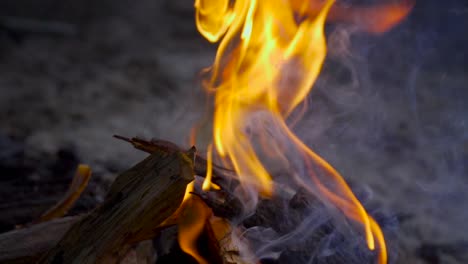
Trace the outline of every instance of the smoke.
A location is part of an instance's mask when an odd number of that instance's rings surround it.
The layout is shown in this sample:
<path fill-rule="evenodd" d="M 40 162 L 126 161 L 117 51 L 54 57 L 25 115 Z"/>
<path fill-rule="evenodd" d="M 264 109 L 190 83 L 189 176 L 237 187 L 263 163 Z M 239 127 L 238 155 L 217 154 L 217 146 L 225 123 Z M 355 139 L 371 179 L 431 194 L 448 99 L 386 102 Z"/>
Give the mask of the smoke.
<path fill-rule="evenodd" d="M 371 36 L 343 26 L 330 26 L 328 32 L 329 56 L 319 79 L 309 98 L 310 108 L 295 130 L 304 141 L 334 165 L 353 186 L 370 188 L 381 209 L 400 216 L 400 227 L 397 232 L 400 252 L 399 263 L 411 263 L 416 260 L 412 255 L 421 245 L 430 241 L 456 244 L 467 239 L 468 234 L 462 220 L 468 217 L 463 205 L 468 201 L 468 197 L 463 190 L 467 188 L 466 115 L 468 111 L 466 81 L 466 74 L 461 71 L 467 65 L 460 60 L 467 55 L 466 36 L 460 36 L 459 26 L 467 21 L 467 15 L 454 15 L 433 1 L 423 3 L 417 2 L 414 10 L 403 24 L 381 36 Z M 445 6 L 459 10 L 464 4 L 459 1 L 452 1 Z M 389 249 L 390 256 L 398 251 Z M 443 32 L 442 28 L 452 28 Z"/>
<path fill-rule="evenodd" d="M 264 263 L 373 263 L 376 258 L 375 252 L 370 251 L 367 247 L 362 226 L 356 222 L 349 219 L 326 196 L 320 186 L 325 186 L 336 195 L 347 201 L 349 207 L 351 203 L 343 193 L 341 187 L 330 176 L 323 167 L 317 166 L 291 139 L 281 122 L 273 115 L 265 111 L 260 111 L 250 116 L 250 120 L 246 120 L 246 130 L 250 132 L 252 139 L 257 142 L 268 143 L 258 146 L 259 150 L 264 150 L 263 162 L 270 171 L 275 182 L 275 194 L 273 198 L 265 200 L 260 199 L 252 212 L 252 203 L 246 203 L 245 215 L 238 220 L 246 229 L 239 241 L 246 241 L 254 255 Z M 398 224 L 395 218 L 381 212 L 379 206 L 372 205 L 372 191 L 368 188 L 357 187 L 355 191 L 360 199 L 381 225 L 387 238 L 387 244 L 391 249 L 395 249 L 395 242 L 394 233 Z M 390 263 L 394 262 L 396 254 L 390 257 Z M 256 193 L 250 193 L 249 197 L 256 196 Z M 265 136 L 271 140 L 260 140 Z M 242 200 L 242 196 L 237 196 Z"/>
<path fill-rule="evenodd" d="M 468 237 L 463 221 L 468 217 L 466 210 L 462 210 L 468 199 L 465 193 L 467 186 L 467 106 L 466 74 L 460 72 L 460 60 L 456 56 L 466 56 L 466 49 L 452 49 L 456 40 L 467 41 L 454 32 L 441 35 L 441 20 L 432 21 L 422 15 L 430 13 L 436 18 L 449 17 L 448 12 L 439 10 L 431 2 L 415 7 L 414 13 L 401 25 L 384 35 L 374 36 L 360 32 L 356 28 L 339 25 L 329 27 L 327 35 L 329 53 L 321 74 L 306 103 L 308 108 L 300 122 L 294 122 L 294 130 L 302 140 L 341 172 L 365 207 L 382 227 L 386 238 L 391 263 L 413 263 L 417 253 L 427 242 L 450 243 L 456 245 Z M 249 221 L 244 235 L 255 254 L 265 263 L 374 263 L 373 253 L 366 248 L 361 230 L 323 200 L 309 209 L 291 209 L 286 201 L 276 201 L 274 212 L 264 217 L 270 219 L 269 226 L 257 219 Z M 290 161 L 286 166 L 281 156 L 269 168 L 278 169 L 280 163 L 289 169 L 272 172 L 277 181 L 292 188 L 305 187 L 308 194 L 318 195 L 312 183 L 300 175 L 307 175 L 300 153 L 285 149 L 286 143 L 264 150 L 280 148 Z M 264 125 L 266 117 L 261 114 L 251 122 L 256 129 L 271 135 L 282 137 L 271 125 Z M 462 13 L 444 23 L 458 32 L 459 24 L 452 21 L 467 21 Z M 256 213 L 264 212 L 261 199 Z M 461 5 L 457 0 L 448 5 Z"/>
<path fill-rule="evenodd" d="M 408 18 L 400 25 L 383 35 L 375 36 L 360 32 L 355 28 L 340 24 L 327 26 L 328 56 L 322 71 L 307 101 L 307 110 L 292 128 L 304 142 L 332 164 L 350 184 L 355 194 L 385 231 L 391 263 L 418 263 L 417 254 L 426 242 L 435 245 L 457 245 L 468 238 L 466 227 L 468 195 L 468 132 L 467 43 L 468 6 L 465 0 L 418 1 Z M 114 173 L 108 173 L 106 167 L 126 168 L 141 158 L 138 153 L 124 144 L 118 144 L 110 137 L 113 133 L 160 138 L 182 143 L 205 106 L 201 94 L 199 71 L 211 63 L 215 50 L 197 34 L 193 19 L 193 4 L 186 1 L 145 1 L 137 4 L 132 1 L 105 1 L 100 8 L 72 1 L 75 5 L 58 5 L 56 10 L 37 15 L 37 8 L 29 8 L 37 17 L 50 18 L 52 14 L 84 21 L 81 36 L 63 39 L 28 36 L 21 45 L 2 42 L 2 104 L 2 130 L 26 140 L 29 148 L 55 149 L 67 142 L 76 145 L 83 162 L 90 162 L 95 172 L 100 166 L 111 182 Z M 242 218 L 246 229 L 239 241 L 245 238 L 254 252 L 260 257 L 278 263 L 361 263 L 374 259 L 364 244 L 362 228 L 316 198 L 312 190 L 304 190 L 306 199 L 294 194 L 273 202 L 274 207 L 268 208 L 262 200 L 258 201 L 257 212 L 264 211 L 255 219 L 252 210 Z M 297 152 L 290 150 L 284 154 L 298 157 L 286 166 L 280 157 L 270 162 L 269 167 L 278 184 L 297 189 L 300 185 L 284 167 L 292 167 L 301 175 L 305 169 Z M 210 135 L 210 127 L 204 119 L 197 147 L 201 152 Z M 73 15 L 67 11 L 69 7 L 83 4 Z M 26 15 L 20 12 L 8 13 L 8 8 L 3 8 L 4 15 Z M 279 132 L 266 127 L 262 127 L 271 135 Z M 366 0 L 357 2 L 375 3 L 380 1 Z"/>

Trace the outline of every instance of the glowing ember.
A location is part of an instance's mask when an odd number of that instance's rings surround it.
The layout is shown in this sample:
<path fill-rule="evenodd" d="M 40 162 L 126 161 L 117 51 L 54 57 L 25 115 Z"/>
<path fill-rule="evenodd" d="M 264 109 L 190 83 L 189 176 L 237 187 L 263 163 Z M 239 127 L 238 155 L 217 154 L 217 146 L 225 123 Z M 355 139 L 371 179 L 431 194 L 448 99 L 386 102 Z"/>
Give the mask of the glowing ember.
<path fill-rule="evenodd" d="M 263 152 L 288 168 L 298 161 L 288 160 L 288 153 L 293 149 L 294 153 L 299 153 L 304 169 L 291 169 L 292 181 L 312 192 L 325 203 L 333 205 L 351 219 L 362 225 L 369 250 L 379 250 L 379 263 L 387 263 L 387 253 L 383 234 L 378 224 L 368 214 L 337 171 L 323 159 L 304 144 L 288 127 L 286 120 L 308 94 L 320 71 L 326 55 L 326 42 L 324 34 L 324 26 L 328 14 L 332 20 L 353 22 L 366 31 L 377 33 L 385 31 L 401 20 L 410 10 L 410 5 L 391 5 L 374 8 L 346 9 L 333 6 L 334 0 L 321 1 L 275 0 L 258 1 L 254 0 L 197 0 L 195 3 L 197 28 L 203 36 L 211 42 L 220 42 L 214 63 L 211 69 L 211 78 L 205 85 L 208 91 L 215 95 L 215 107 L 213 133 L 213 141 L 208 150 L 209 169 L 214 155 L 218 155 L 226 165 L 234 168 L 241 181 L 242 186 L 253 198 L 260 193 L 266 196 L 273 195 L 273 180 L 265 164 L 261 160 L 257 144 L 261 143 Z M 193 211 L 202 212 L 203 217 L 198 216 L 198 222 L 190 217 L 186 224 L 181 225 L 180 243 L 183 249 L 194 257 L 201 263 L 206 263 L 196 252 L 194 242 L 211 211 L 203 207 L 188 195 L 184 203 L 185 209 L 192 204 L 193 209 L 186 209 L 187 213 Z M 212 187 L 210 168 L 203 186 L 205 191 Z M 317 173 L 313 168 L 319 168 L 322 173 Z"/>

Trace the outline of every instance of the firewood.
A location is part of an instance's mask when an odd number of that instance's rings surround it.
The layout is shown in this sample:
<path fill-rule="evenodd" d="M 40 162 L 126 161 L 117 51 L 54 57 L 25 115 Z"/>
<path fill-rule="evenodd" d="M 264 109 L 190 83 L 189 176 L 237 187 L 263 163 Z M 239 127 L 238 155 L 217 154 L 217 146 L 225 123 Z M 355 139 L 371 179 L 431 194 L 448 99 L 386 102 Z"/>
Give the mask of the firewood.
<path fill-rule="evenodd" d="M 135 137 L 131 138 L 124 137 L 119 135 L 114 135 L 115 138 L 125 141 L 131 144 L 136 148 L 143 151 L 151 154 L 155 151 L 162 151 L 170 153 L 176 151 L 183 151 L 180 147 L 173 143 L 169 141 L 158 139 L 147 140 Z M 229 186 L 238 184 L 237 177 L 235 171 L 231 170 L 215 164 L 213 164 L 213 181 L 217 184 L 225 187 L 224 189 Z M 207 172 L 207 161 L 204 157 L 197 153 L 196 155 L 195 153 L 194 171 L 196 175 L 204 177 Z"/>
<path fill-rule="evenodd" d="M 152 141 L 150 150 L 151 156 L 133 168 L 119 176 L 114 183 L 102 206 L 83 217 L 72 227 L 62 227 L 62 233 L 58 232 L 32 241 L 28 244 L 22 245 L 16 245 L 11 252 L 21 252 L 20 256 L 16 256 L 16 260 L 27 259 L 32 260 L 43 255 L 48 251 L 47 256 L 43 258 L 41 263 L 50 263 L 56 260 L 61 260 L 65 263 L 90 263 L 107 261 L 113 263 L 126 255 L 127 250 L 131 245 L 143 240 L 150 239 L 162 229 L 179 223 L 181 211 L 179 206 L 187 183 L 193 179 L 194 169 L 193 158 L 200 171 L 206 170 L 206 161 L 194 152 L 184 153 L 179 149 L 175 149 L 173 144 L 165 144 L 168 148 Z M 228 220 L 242 214 L 242 204 L 228 189 L 212 190 L 204 193 L 198 185 L 192 193 L 200 198 L 212 211 L 214 215 Z M 216 259 L 220 255 L 225 263 L 241 263 L 236 251 L 231 248 L 229 232 L 219 231 L 215 224 L 207 222 L 203 231 L 212 250 L 221 252 L 210 257 Z M 10 249 L 4 245 L 12 244 L 16 241 L 23 241 L 17 235 L 0 235 L 0 244 L 4 253 Z M 19 233 L 24 237 L 31 231 L 33 235 L 36 226 L 32 226 L 30 231 L 26 228 Z M 278 193 L 283 192 L 283 198 L 291 196 L 290 192 L 277 186 Z M 231 171 L 218 166 L 218 172 L 231 174 Z M 51 225 L 46 228 L 53 230 L 55 221 L 43 223 Z M 69 229 L 65 236 L 59 241 L 61 235 Z M 147 146 L 146 141 L 140 140 L 140 144 Z M 0 263 L 4 263 L 5 258 L 0 257 Z M 25 263 L 11 261 L 5 263 Z M 239 181 L 229 175 L 233 181 Z M 222 240 L 219 233 L 224 234 Z M 225 177 L 222 173 L 218 177 Z M 196 163 L 197 157 L 200 163 Z"/>
<path fill-rule="evenodd" d="M 161 247 L 170 244 L 174 245 L 174 240 L 177 236 L 178 244 L 185 253 L 192 256 L 197 263 L 209 264 L 243 264 L 239 249 L 231 239 L 231 233 L 238 228 L 232 226 L 228 220 L 214 216 L 211 208 L 197 195 L 189 195 L 182 206 L 178 209 L 180 210 L 178 225 L 178 234 L 172 237 L 163 236 L 161 243 Z M 181 252 L 177 253 L 177 249 L 173 248 L 172 250 L 165 249 L 161 249 L 164 258 L 173 259 L 178 257 Z"/>
<path fill-rule="evenodd" d="M 205 192 L 196 187 L 192 194 L 198 196 L 207 206 L 211 208 L 215 216 L 227 219 L 233 219 L 241 214 L 243 209 L 242 206 L 241 201 L 232 194 L 223 190 L 214 190 Z"/>
<path fill-rule="evenodd" d="M 175 212 L 183 198 L 187 184 L 194 179 L 193 170 L 194 149 L 186 153 L 178 151 L 171 153 L 156 151 L 147 158 L 129 170 L 118 176 L 114 182 L 103 204 L 81 219 L 71 227 L 57 245 L 42 258 L 38 263 L 115 263 L 124 256 L 131 245 L 144 240 L 151 239 L 160 229 L 160 224 Z"/>
<path fill-rule="evenodd" d="M 121 260 L 119 264 L 153 264 L 155 261 L 156 257 L 156 253 L 154 250 L 153 244 L 151 240 L 147 240 L 141 242 L 133 248 L 126 254 L 125 258 Z"/>
<path fill-rule="evenodd" d="M 114 135 L 115 138 L 125 141 L 133 145 L 135 148 L 151 154 L 155 151 L 173 152 L 182 150 L 179 146 L 169 141 L 158 139 L 145 140 L 137 137 L 129 138 L 118 135 Z M 229 192 L 235 189 L 240 183 L 240 181 L 235 171 L 213 163 L 212 181 L 218 185 L 225 192 Z M 195 153 L 194 170 L 195 175 L 202 177 L 205 177 L 207 172 L 207 161 L 201 154 Z M 274 194 L 282 197 L 289 200 L 296 192 L 295 190 L 277 183 L 273 183 Z M 227 195 L 233 196 L 232 192 Z"/>
<path fill-rule="evenodd" d="M 247 247 L 243 248 L 243 256 L 241 256 L 241 250 L 239 247 L 238 243 L 234 242 L 232 238 L 233 236 L 233 232 L 236 232 L 242 228 L 238 227 L 234 227 L 225 219 L 214 216 L 212 216 L 207 222 L 204 233 L 207 235 L 209 243 L 213 249 L 214 247 L 219 256 L 223 259 L 221 263 L 226 264 L 248 264 L 245 259 L 245 255 L 252 255 L 252 254 Z M 250 259 L 254 259 L 253 257 Z"/>
<path fill-rule="evenodd" d="M 58 243 L 64 233 L 70 229 L 72 223 L 76 222 L 80 218 L 85 216 L 67 217 L 63 219 L 74 219 L 66 222 L 68 225 L 64 224 L 61 219 L 46 222 L 30 226 L 0 235 L 0 263 L 30 263 L 35 261 Z M 231 199 L 221 201 L 215 197 L 220 197 L 216 194 L 221 192 L 217 191 L 214 196 L 210 195 L 203 200 L 213 207 L 215 212 L 224 212 L 230 208 L 233 203 L 227 202 Z M 155 222 L 154 225 L 158 227 L 154 230 L 154 233 L 169 226 L 176 225 L 179 220 L 179 214 L 182 212 L 178 209 L 158 225 Z M 109 203 L 109 199 L 113 199 L 111 194 L 119 193 L 119 188 L 114 186 L 125 186 L 124 182 L 131 182 L 131 180 L 123 179 L 130 172 L 126 172 L 118 177 L 112 187 L 107 199 L 101 207 L 106 207 Z M 177 151 L 170 154 L 155 150 L 155 153 L 161 155 L 173 155 L 181 152 Z M 141 174 L 149 173 L 150 165 L 147 165 Z M 216 241 L 212 240 L 209 247 L 217 248 Z M 102 212 L 96 213 L 99 208 L 89 214 L 102 214 Z M 209 233 L 209 227 L 203 231 Z M 156 178 L 152 179 L 150 175 L 148 180 L 156 180 Z M 85 227 L 79 227 L 80 230 L 85 230 Z M 129 171 L 141 170 L 133 168 Z M 239 210 L 233 210 L 235 215 Z M 79 222 L 78 226 L 85 225 Z M 156 163 L 156 158 L 152 161 Z M 83 222 L 90 220 L 80 220 Z M 145 161 L 141 163 L 150 163 Z M 130 197 L 135 197 L 138 195 L 134 195 Z M 119 209 L 117 205 L 115 210 Z M 86 216 L 88 219 L 92 216 Z M 36 235 L 37 232 L 41 235 Z M 118 181 L 123 183 L 117 183 Z M 75 243 L 79 243 L 77 240 Z"/>
<path fill-rule="evenodd" d="M 66 217 L 52 220 L 47 222 L 36 224 L 32 226 L 0 234 L 0 263 L 4 264 L 5 263 L 17 264 L 24 263 L 34 263 L 46 252 L 56 245 L 57 243 L 70 227 L 79 220 L 82 216 L 74 216 L 72 217 Z"/>
<path fill-rule="evenodd" d="M 5 264 L 27 264 L 36 262 L 46 253 L 54 247 L 63 236 L 71 227 L 71 226 L 84 216 L 82 215 L 78 216 L 70 216 L 51 220 L 46 222 L 34 224 L 26 227 L 0 234 L 0 263 Z M 177 215 L 174 214 L 165 220 L 159 227 L 161 230 L 167 227 L 177 224 Z M 137 254 L 141 246 L 137 245 Z"/>
<path fill-rule="evenodd" d="M 224 253 L 221 249 L 220 240 L 216 235 L 213 229 L 213 227 L 210 221 L 212 217 L 210 217 L 210 219 L 207 219 L 204 226 L 203 233 L 207 241 L 206 248 L 209 253 L 207 257 L 207 259 L 209 263 L 218 264 L 227 264 L 224 257 L 225 257 L 223 253 Z"/>

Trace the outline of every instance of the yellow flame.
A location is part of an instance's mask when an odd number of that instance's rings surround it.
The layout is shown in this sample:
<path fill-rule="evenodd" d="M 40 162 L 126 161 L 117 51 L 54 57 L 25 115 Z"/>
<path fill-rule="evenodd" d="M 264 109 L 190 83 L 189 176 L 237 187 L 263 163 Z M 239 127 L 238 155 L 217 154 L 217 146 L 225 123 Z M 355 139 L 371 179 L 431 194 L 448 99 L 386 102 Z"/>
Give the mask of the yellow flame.
<path fill-rule="evenodd" d="M 227 29 L 223 23 L 212 23 L 212 21 L 221 21 L 225 14 L 221 12 L 209 12 L 213 17 L 206 18 L 207 10 L 197 10 L 197 21 L 200 32 L 209 40 L 223 32 L 225 36 L 221 41 L 213 68 L 212 88 L 216 88 L 216 106 L 214 118 L 214 143 L 218 154 L 229 159 L 240 176 L 259 187 L 260 191 L 265 194 L 272 194 L 272 182 L 270 176 L 256 155 L 252 144 L 243 129 L 246 117 L 254 109 L 264 109 L 270 111 L 281 119 L 287 116 L 307 95 L 320 70 L 326 51 L 325 40 L 323 36 L 323 26 L 327 12 L 334 1 L 328 1 L 321 12 L 313 19 L 307 19 L 298 25 L 288 2 L 275 0 L 258 2 L 253 1 L 236 1 L 234 5 L 227 10 L 227 14 L 234 14 Z M 281 72 L 295 66 L 301 70 L 293 80 L 294 84 L 287 87 L 278 85 L 279 81 L 284 83 L 289 80 L 281 80 Z M 229 61 L 221 61 L 226 55 L 228 46 L 236 42 L 240 42 L 231 52 Z M 207 6 L 216 1 L 209 1 L 204 5 L 199 1 L 196 6 Z M 235 38 L 239 32 L 240 40 Z M 206 30 L 212 27 L 212 31 Z"/>
<path fill-rule="evenodd" d="M 249 133 L 246 128 L 254 115 L 265 112 L 274 119 L 279 128 L 289 139 L 303 156 L 306 164 L 312 163 L 322 168 L 326 172 L 328 185 L 323 182 L 311 171 L 309 175 L 318 192 L 342 211 L 345 215 L 363 225 L 365 231 L 367 244 L 370 249 L 379 248 L 379 263 L 387 263 L 387 254 L 383 233 L 375 220 L 370 217 L 341 176 L 332 166 L 305 145 L 288 127 L 285 120 L 298 105 L 304 100 L 318 76 L 326 55 L 326 42 L 324 34 L 325 21 L 328 15 L 334 20 L 356 23 L 366 31 L 377 33 L 387 30 L 401 20 L 411 9 L 412 5 L 390 5 L 374 8 L 347 9 L 334 5 L 334 0 L 319 1 L 315 0 L 304 1 L 298 0 L 195 0 L 197 30 L 211 42 L 220 42 L 211 71 L 211 80 L 204 86 L 215 95 L 215 105 L 213 135 L 213 143 L 217 154 L 234 167 L 242 183 L 254 186 L 264 195 L 271 195 L 273 191 L 273 183 L 270 175 L 258 156 Z M 208 190 L 211 185 L 212 161 L 213 150 L 211 144 L 208 150 L 208 172 L 202 189 Z M 281 143 L 272 143 L 271 148 L 276 156 L 283 160 L 287 158 L 281 150 Z M 360 14 L 369 19 L 381 18 L 374 24 L 356 19 Z M 265 143 L 272 139 L 266 135 L 260 135 L 260 140 Z"/>
<path fill-rule="evenodd" d="M 207 152 L 207 172 L 202 187 L 203 191 L 209 191 L 211 186 L 212 186 L 212 172 L 213 168 L 212 153 L 212 144 L 209 144 Z"/>

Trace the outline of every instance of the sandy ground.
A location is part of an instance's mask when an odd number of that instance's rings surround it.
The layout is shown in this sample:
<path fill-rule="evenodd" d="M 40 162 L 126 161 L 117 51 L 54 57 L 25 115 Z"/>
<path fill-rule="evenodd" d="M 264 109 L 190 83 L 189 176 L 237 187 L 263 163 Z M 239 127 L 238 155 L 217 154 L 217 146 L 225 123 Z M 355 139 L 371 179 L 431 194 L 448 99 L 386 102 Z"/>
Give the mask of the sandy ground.
<path fill-rule="evenodd" d="M 350 28 L 336 26 L 329 29 L 330 53 L 322 74 L 309 98 L 310 108 L 296 129 L 301 138 L 335 166 L 347 179 L 368 192 L 383 210 L 399 216 L 398 236 L 399 250 L 397 263 L 468 263 L 468 209 L 468 169 L 468 105 L 468 76 L 460 58 L 467 58 L 466 50 L 456 50 L 464 39 L 438 41 L 440 34 L 421 39 L 417 36 L 423 22 L 418 21 L 425 9 L 386 36 L 372 37 L 361 34 L 349 35 Z M 26 34 L 18 42 L 5 34 L 0 36 L 0 136 L 24 144 L 29 153 L 55 153 L 65 147 L 74 150 L 79 161 L 91 165 L 102 187 L 91 195 L 98 201 L 117 172 L 129 167 L 145 155 L 112 138 L 113 134 L 161 138 L 186 146 L 190 128 L 204 115 L 204 98 L 198 73 L 211 62 L 215 49 L 198 36 L 193 21 L 192 6 L 185 1 L 145 1 L 137 6 L 122 0 L 120 7 L 104 17 L 95 16 L 88 21 L 78 23 L 79 33 L 68 38 Z"/>

